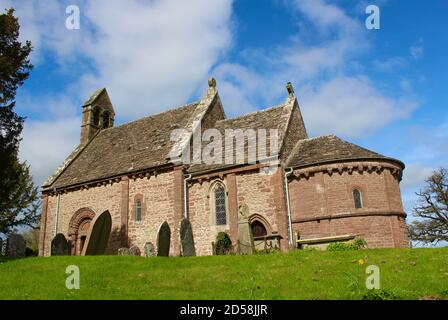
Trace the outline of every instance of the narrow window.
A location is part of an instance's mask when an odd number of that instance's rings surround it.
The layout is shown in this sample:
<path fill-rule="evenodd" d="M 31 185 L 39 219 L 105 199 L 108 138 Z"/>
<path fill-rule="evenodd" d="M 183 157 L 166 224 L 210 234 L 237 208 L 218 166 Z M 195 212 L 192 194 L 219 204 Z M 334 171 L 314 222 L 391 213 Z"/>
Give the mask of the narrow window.
<path fill-rule="evenodd" d="M 362 204 L 361 193 L 359 189 L 355 189 L 353 190 L 353 194 L 354 204 L 356 209 L 362 208 Z"/>
<path fill-rule="evenodd" d="M 142 210 L 141 201 L 139 200 L 136 201 L 135 210 L 135 219 L 137 223 L 140 223 L 141 221 L 142 216 L 141 212 Z"/>
<path fill-rule="evenodd" d="M 108 112 L 104 112 L 103 115 L 103 128 L 105 129 L 109 127 L 109 120 L 110 122 L 109 117 L 110 119 L 109 114 Z"/>
<path fill-rule="evenodd" d="M 216 220 L 216 224 L 219 225 L 226 225 L 227 221 L 226 204 L 226 194 L 225 190 L 223 186 L 219 184 L 215 189 L 215 204 Z"/>
<path fill-rule="evenodd" d="M 95 108 L 93 114 L 93 121 L 94 125 L 98 126 L 99 124 L 100 116 L 100 112 L 99 108 Z"/>

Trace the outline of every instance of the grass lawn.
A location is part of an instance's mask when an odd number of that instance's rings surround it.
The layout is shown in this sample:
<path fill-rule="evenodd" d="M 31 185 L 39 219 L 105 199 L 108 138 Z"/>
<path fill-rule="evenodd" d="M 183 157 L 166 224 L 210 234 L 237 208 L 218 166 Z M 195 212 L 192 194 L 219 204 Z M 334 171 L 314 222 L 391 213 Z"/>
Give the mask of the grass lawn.
<path fill-rule="evenodd" d="M 112 256 L 31 258 L 16 260 L 0 259 L 0 299 L 362 299 L 368 291 L 365 287 L 366 274 L 365 270 L 367 265 L 377 265 L 380 269 L 381 288 L 383 293 L 397 299 L 412 299 L 429 298 L 448 299 L 448 248 L 437 248 L 433 249 L 383 249 L 337 252 L 295 250 L 289 253 L 276 253 L 267 255 L 158 258 Z M 77 265 L 80 270 L 80 290 L 68 290 L 65 286 L 67 276 L 65 272 L 67 265 Z M 367 263 L 361 266 L 356 262 L 362 258 Z"/>

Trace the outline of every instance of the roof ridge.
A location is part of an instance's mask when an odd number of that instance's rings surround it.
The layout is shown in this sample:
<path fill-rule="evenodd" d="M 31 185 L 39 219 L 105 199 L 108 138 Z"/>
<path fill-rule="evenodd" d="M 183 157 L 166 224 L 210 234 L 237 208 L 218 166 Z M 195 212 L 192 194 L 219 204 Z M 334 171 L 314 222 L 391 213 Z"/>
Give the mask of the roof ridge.
<path fill-rule="evenodd" d="M 166 113 L 170 112 L 184 108 L 191 107 L 194 105 L 196 105 L 201 101 L 199 100 L 193 102 L 181 105 L 177 107 L 172 108 L 153 114 L 145 116 L 144 117 L 120 124 L 114 127 L 111 127 L 101 130 L 101 132 L 122 127 L 136 123 L 154 117 L 162 115 Z"/>

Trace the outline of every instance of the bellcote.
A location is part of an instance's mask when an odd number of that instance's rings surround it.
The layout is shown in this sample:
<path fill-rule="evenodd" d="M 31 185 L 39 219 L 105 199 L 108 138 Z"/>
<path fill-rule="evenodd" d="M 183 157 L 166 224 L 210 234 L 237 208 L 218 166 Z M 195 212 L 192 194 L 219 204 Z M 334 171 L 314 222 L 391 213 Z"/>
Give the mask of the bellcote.
<path fill-rule="evenodd" d="M 83 110 L 81 130 L 81 144 L 85 144 L 91 140 L 98 131 L 114 126 L 114 122 L 115 112 L 106 89 L 103 88 L 95 91 L 91 96 L 83 105 Z"/>

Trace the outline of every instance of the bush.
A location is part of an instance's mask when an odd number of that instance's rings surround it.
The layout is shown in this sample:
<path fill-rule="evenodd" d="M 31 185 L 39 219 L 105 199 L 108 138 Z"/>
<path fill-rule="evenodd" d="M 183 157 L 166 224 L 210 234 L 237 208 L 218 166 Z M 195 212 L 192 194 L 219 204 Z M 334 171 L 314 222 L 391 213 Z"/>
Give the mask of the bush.
<path fill-rule="evenodd" d="M 366 243 L 364 239 L 360 238 L 356 238 L 353 242 L 335 242 L 328 245 L 327 250 L 330 251 L 350 251 L 359 250 L 365 248 L 366 248 Z"/>
<path fill-rule="evenodd" d="M 215 254 L 218 255 L 222 255 L 229 254 L 231 251 L 232 247 L 232 243 L 230 238 L 228 234 L 224 232 L 219 232 L 217 236 L 215 250 Z"/>
<path fill-rule="evenodd" d="M 357 247 L 352 243 L 339 242 L 335 242 L 330 244 L 327 246 L 327 251 L 348 251 L 357 250 Z"/>
<path fill-rule="evenodd" d="M 28 247 L 26 247 L 25 254 L 26 257 L 31 257 L 38 256 L 38 250 L 34 250 Z"/>
<path fill-rule="evenodd" d="M 365 240 L 361 238 L 355 238 L 353 243 L 358 249 L 362 249 L 367 248 L 367 244 Z"/>
<path fill-rule="evenodd" d="M 395 300 L 399 298 L 392 292 L 387 290 L 381 289 L 372 289 L 374 290 L 370 290 L 361 298 L 364 300 Z"/>

